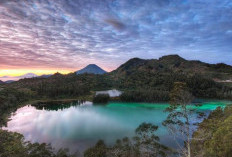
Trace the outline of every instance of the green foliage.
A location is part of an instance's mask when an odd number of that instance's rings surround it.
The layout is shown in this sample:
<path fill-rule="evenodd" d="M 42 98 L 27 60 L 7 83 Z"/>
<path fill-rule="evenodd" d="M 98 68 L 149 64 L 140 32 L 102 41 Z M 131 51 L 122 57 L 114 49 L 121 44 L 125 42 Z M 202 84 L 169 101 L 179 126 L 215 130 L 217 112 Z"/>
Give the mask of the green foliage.
<path fill-rule="evenodd" d="M 70 155 L 68 152 L 68 150 L 61 149 L 56 153 L 54 153 L 54 151 L 50 145 L 43 143 L 44 144 L 35 143 L 33 144 L 29 142 L 25 142 L 23 137 L 21 134 L 0 130 L 0 156 L 3 157 L 73 157 L 76 155 Z"/>
<path fill-rule="evenodd" d="M 100 94 L 96 95 L 93 99 L 93 103 L 107 103 L 108 102 L 110 98 L 109 94 Z"/>
<path fill-rule="evenodd" d="M 99 140 L 94 147 L 87 149 L 84 153 L 84 157 L 107 157 L 107 156 L 106 154 L 108 149 L 104 142 L 105 141 Z"/>
<path fill-rule="evenodd" d="M 170 132 L 173 136 L 183 140 L 185 142 L 185 146 L 184 148 L 180 147 L 179 150 L 179 155 L 187 157 L 191 157 L 191 145 L 190 147 L 191 139 L 191 132 L 193 131 L 191 121 L 191 116 L 193 113 L 193 109 L 191 109 L 188 105 L 192 102 L 193 98 L 192 94 L 189 91 L 187 87 L 186 83 L 180 82 L 175 82 L 173 88 L 170 93 L 170 103 L 171 105 L 165 110 L 169 112 L 169 114 L 167 118 L 163 123 L 163 125 L 167 127 Z"/>
<path fill-rule="evenodd" d="M 76 97 L 90 94 L 90 90 L 94 90 L 97 89 L 99 90 L 112 87 L 111 82 L 110 80 L 109 82 L 109 76 L 105 75 L 101 75 L 87 74 L 76 75 L 75 73 L 73 73 L 66 75 L 56 74 L 48 78 L 36 78 L 24 79 L 19 81 L 8 85 L 18 89 L 22 88 L 26 88 L 36 93 L 37 98 L 67 98 Z"/>
<path fill-rule="evenodd" d="M 180 82 L 175 82 L 174 85 L 173 89 L 170 92 L 170 102 L 171 106 L 177 107 L 178 106 L 182 106 L 184 107 L 192 102 L 194 98 L 193 97 L 191 93 L 190 93 L 188 88 L 187 87 L 186 83 Z"/>
<path fill-rule="evenodd" d="M 211 157 L 230 157 L 232 153 L 232 122 L 232 106 L 227 106 L 224 110 L 220 107 L 218 108 L 209 115 L 209 117 L 202 122 L 197 130 L 193 135 L 194 139 L 191 143 L 191 144 L 193 148 L 192 153 L 194 156 Z"/>
<path fill-rule="evenodd" d="M 169 150 L 166 146 L 162 145 L 159 141 L 160 141 L 159 137 L 154 134 L 155 130 L 156 132 L 158 128 L 159 127 L 150 123 L 142 123 L 135 131 L 137 136 L 135 138 L 134 136 L 135 143 L 135 147 L 138 152 L 141 156 L 146 156 L 151 157 L 149 156 L 160 157 L 166 157 Z"/>
<path fill-rule="evenodd" d="M 34 97 L 35 95 L 35 93 L 29 89 L 24 88 L 20 89 L 12 88 L 7 87 L 9 88 L 2 88 L 0 91 L 0 126 L 6 124 L 7 118 L 10 113 L 11 112 L 17 109 L 20 104 Z"/>
<path fill-rule="evenodd" d="M 185 82 L 190 89 L 191 93 L 195 96 L 201 98 L 215 98 L 232 99 L 232 88 L 224 84 L 214 81 L 214 79 L 220 79 L 224 80 L 232 78 L 232 74 L 228 72 L 232 72 L 232 67 L 227 65 L 220 65 L 222 64 L 214 65 L 207 64 L 197 61 L 188 61 L 176 55 L 170 55 L 162 57 L 158 60 L 144 60 L 136 58 L 130 60 L 111 73 L 113 80 L 117 82 L 116 85 L 118 88 L 131 90 L 146 89 L 152 90 L 163 91 L 171 91 L 174 84 L 174 82 Z"/>
<path fill-rule="evenodd" d="M 167 91 L 150 90 L 148 89 L 146 90 L 142 89 L 140 90 L 135 90 L 127 91 L 123 92 L 120 96 L 120 100 L 122 101 L 129 102 L 151 102 L 164 101 L 168 101 L 169 99 L 169 92 Z"/>

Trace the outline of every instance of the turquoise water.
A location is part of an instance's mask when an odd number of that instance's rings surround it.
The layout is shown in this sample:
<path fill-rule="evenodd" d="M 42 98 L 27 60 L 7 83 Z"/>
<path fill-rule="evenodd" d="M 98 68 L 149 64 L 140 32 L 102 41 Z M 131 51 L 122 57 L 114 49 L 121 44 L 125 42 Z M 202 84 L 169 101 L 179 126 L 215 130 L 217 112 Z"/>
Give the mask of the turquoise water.
<path fill-rule="evenodd" d="M 24 135 L 26 140 L 33 142 L 40 142 L 51 143 L 52 147 L 59 148 L 64 147 L 68 148 L 73 152 L 78 151 L 82 152 L 87 148 L 93 145 L 100 139 L 104 140 L 108 145 L 112 145 L 116 139 L 120 139 L 126 136 L 130 137 L 134 137 L 134 130 L 143 122 L 149 122 L 159 126 L 157 133 L 161 137 L 161 142 L 171 147 L 177 148 L 175 141 L 172 136 L 170 136 L 166 128 L 162 126 L 162 123 L 166 118 L 168 114 L 164 112 L 165 108 L 168 107 L 168 103 L 119 103 L 111 102 L 104 106 L 99 105 L 93 106 L 90 101 L 80 105 L 80 103 L 69 105 L 65 109 L 63 106 L 60 110 L 59 107 L 54 110 L 46 108 L 48 110 L 42 109 L 37 109 L 33 106 L 29 105 L 18 109 L 11 117 L 11 119 L 3 129 L 18 132 Z M 205 113 L 206 115 L 219 106 L 223 107 L 232 102 L 224 101 L 205 101 L 201 102 L 202 106 L 198 110 Z M 194 114 L 191 120 L 193 122 L 198 122 L 203 120 L 196 117 L 198 116 Z"/>

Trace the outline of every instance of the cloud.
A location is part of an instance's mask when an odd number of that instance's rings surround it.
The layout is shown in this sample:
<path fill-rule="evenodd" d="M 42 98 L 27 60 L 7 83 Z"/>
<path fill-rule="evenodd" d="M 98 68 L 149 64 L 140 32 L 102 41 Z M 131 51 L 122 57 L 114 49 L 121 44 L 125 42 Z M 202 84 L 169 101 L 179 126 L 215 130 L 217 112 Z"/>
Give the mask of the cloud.
<path fill-rule="evenodd" d="M 64 68 L 76 70 L 90 63 L 95 63 L 108 70 L 112 70 L 131 57 L 152 58 L 156 58 L 166 54 L 177 53 L 188 59 L 199 59 L 210 63 L 223 62 L 231 65 L 232 52 L 232 32 L 232 2 L 225 0 L 204 1 L 198 0 L 137 0 L 139 1 L 129 0 L 122 1 L 116 0 L 103 0 L 99 1 L 89 0 L 50 0 L 30 1 L 2 0 L 0 4 L 0 69 L 9 68 Z"/>
<path fill-rule="evenodd" d="M 105 22 L 113 26 L 115 29 L 122 30 L 126 27 L 123 23 L 115 19 L 106 19 Z"/>

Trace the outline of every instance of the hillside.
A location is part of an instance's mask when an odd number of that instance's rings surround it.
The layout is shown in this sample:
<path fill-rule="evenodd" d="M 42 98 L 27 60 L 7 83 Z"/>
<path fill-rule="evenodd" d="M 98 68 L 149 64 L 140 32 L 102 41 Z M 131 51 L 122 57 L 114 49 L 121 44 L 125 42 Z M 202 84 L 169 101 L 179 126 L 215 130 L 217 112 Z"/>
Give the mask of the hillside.
<path fill-rule="evenodd" d="M 209 64 L 198 61 L 189 61 L 184 59 L 177 55 L 171 55 L 167 56 L 164 56 L 158 59 L 153 59 L 147 60 L 136 58 L 131 59 L 109 74 L 116 83 L 116 87 L 124 89 L 129 90 L 143 91 L 147 93 L 161 93 L 161 97 L 165 97 L 162 93 L 169 92 L 172 88 L 174 82 L 186 82 L 188 86 L 196 97 L 211 98 L 226 98 L 231 97 L 232 93 L 232 89 L 226 84 L 220 81 L 231 79 L 232 77 L 232 67 L 228 65 L 220 64 Z M 139 95 L 144 95 L 141 93 L 135 92 Z"/>
<path fill-rule="evenodd" d="M 94 90 L 100 90 L 116 88 L 125 91 L 123 97 L 127 101 L 132 101 L 136 100 L 141 101 L 168 101 L 169 97 L 169 92 L 173 87 L 174 82 L 185 82 L 190 89 L 194 96 L 204 98 L 232 99 L 232 87 L 220 81 L 226 79 L 232 79 L 232 66 L 221 64 L 209 64 L 198 61 L 188 61 L 176 55 L 162 56 L 159 60 L 155 59 L 147 60 L 136 58 L 131 59 L 112 72 L 101 75 L 89 74 L 90 72 L 97 73 L 93 67 L 97 67 L 96 69 L 100 69 L 96 65 L 91 65 L 75 73 L 71 73 L 67 75 L 64 75 L 57 73 L 47 78 L 28 78 L 7 85 L 7 87 L 23 89 L 27 88 L 30 90 L 31 94 L 39 98 L 42 97 L 74 97 L 87 94 Z M 95 71 L 89 71 L 89 68 Z M 130 97 L 130 99 L 126 98 Z"/>
<path fill-rule="evenodd" d="M 169 56 L 164 56 L 158 59 L 153 59 L 147 60 L 136 58 L 131 59 L 114 71 L 113 73 L 119 76 L 124 75 L 130 75 L 134 73 L 141 72 L 146 72 L 155 73 L 159 72 L 164 73 L 169 72 L 182 73 L 190 75 L 198 74 L 204 76 L 204 77 L 212 79 L 219 82 L 221 81 L 228 80 L 232 79 L 232 66 L 227 65 L 222 63 L 216 64 L 210 64 L 199 61 L 189 61 L 184 59 L 177 55 L 167 55 Z"/>
<path fill-rule="evenodd" d="M 76 72 L 77 76 L 79 74 L 89 73 L 87 74 L 103 74 L 107 72 L 105 71 L 101 68 L 98 66 L 94 64 L 89 64 L 89 65 L 82 69 L 77 71 Z"/>

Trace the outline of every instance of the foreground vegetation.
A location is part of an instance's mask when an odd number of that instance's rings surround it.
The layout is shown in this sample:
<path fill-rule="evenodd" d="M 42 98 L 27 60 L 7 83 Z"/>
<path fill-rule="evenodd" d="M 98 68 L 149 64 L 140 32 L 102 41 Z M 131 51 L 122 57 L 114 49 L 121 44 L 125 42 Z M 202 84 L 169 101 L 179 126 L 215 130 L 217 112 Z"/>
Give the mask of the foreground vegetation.
<path fill-rule="evenodd" d="M 55 154 L 55 152 L 50 145 L 43 143 L 43 144 L 26 142 L 25 141 L 23 137 L 23 135 L 16 133 L 0 130 L 0 156 L 3 157 L 76 157 L 76 154 L 70 155 L 66 149 L 62 149 L 58 150 Z"/>
<path fill-rule="evenodd" d="M 230 157 L 232 152 L 232 133 L 231 135 L 232 127 L 232 106 L 228 106 L 224 109 L 218 108 L 209 115 L 209 117 L 199 124 L 199 128 L 195 132 L 194 125 L 197 125 L 191 122 L 191 117 L 198 105 L 198 104 L 194 106 L 194 108 L 187 106 L 193 101 L 193 95 L 189 91 L 185 83 L 181 82 L 176 82 L 173 88 L 170 93 L 170 106 L 166 110 L 169 114 L 166 119 L 163 123 L 168 129 L 173 136 L 184 141 L 184 146 L 180 146 L 176 151 L 171 150 L 165 146 L 159 143 L 159 137 L 155 135 L 155 131 L 159 128 L 156 126 L 148 123 L 144 123 L 139 126 L 136 130 L 136 136 L 131 140 L 127 137 L 122 140 L 118 140 L 113 147 L 107 147 L 104 143 L 104 141 L 100 141 L 93 147 L 85 151 L 85 157 L 109 157 L 113 156 L 124 157 L 148 157 L 152 156 L 157 157 L 173 156 L 190 157 Z M 204 116 L 202 113 L 198 112 L 198 116 Z M 195 133 L 192 135 L 193 131 Z"/>
<path fill-rule="evenodd" d="M 10 87 L 5 88 L 1 88 L 0 86 L 0 126 L 5 125 L 6 125 L 7 119 L 10 113 L 16 110 L 19 106 L 23 105 L 23 103 L 30 99 L 34 97 L 34 93 L 31 90 L 22 88 L 23 89 L 8 88 Z"/>
<path fill-rule="evenodd" d="M 84 152 L 84 156 L 87 157 L 110 157 L 114 156 L 119 157 L 165 157 L 174 153 L 175 152 L 160 143 L 160 140 L 158 136 L 156 136 L 155 132 L 156 132 L 158 128 L 159 127 L 150 123 L 143 123 L 135 130 L 136 136 L 130 139 L 131 138 L 126 137 L 121 140 L 119 139 L 114 143 L 116 144 L 110 147 L 105 145 L 104 141 L 100 140 L 98 141 L 94 147 L 88 149 Z"/>
<path fill-rule="evenodd" d="M 208 118 L 203 121 L 199 126 L 198 130 L 193 134 L 194 139 L 191 143 L 193 149 L 192 150 L 192 155 L 195 157 L 231 157 L 232 151 L 232 105 L 228 106 L 224 109 L 220 108 L 221 107 L 218 108 L 210 114 Z"/>

